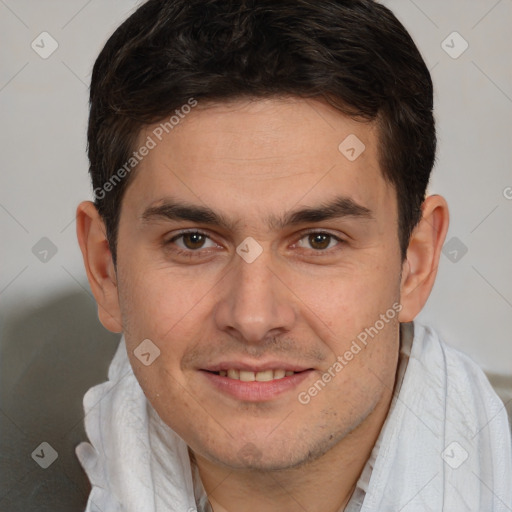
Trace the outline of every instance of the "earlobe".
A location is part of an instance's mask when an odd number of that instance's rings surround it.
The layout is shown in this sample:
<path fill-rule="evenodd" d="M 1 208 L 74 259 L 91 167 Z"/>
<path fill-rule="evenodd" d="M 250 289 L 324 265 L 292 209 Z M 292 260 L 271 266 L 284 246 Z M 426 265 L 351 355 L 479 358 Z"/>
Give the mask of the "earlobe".
<path fill-rule="evenodd" d="M 399 322 L 408 322 L 413 320 L 423 308 L 432 290 L 437 272 L 441 252 L 449 225 L 449 214 L 447 202 L 442 196 L 435 195 L 427 197 L 422 206 L 422 218 L 412 233 L 402 270 L 401 293 L 401 299 L 402 309 L 399 316 Z"/>
<path fill-rule="evenodd" d="M 118 294 L 116 274 L 106 234 L 104 223 L 93 203 L 89 201 L 84 201 L 78 206 L 76 214 L 77 228 L 77 235 L 90 287 L 98 305 L 98 314 L 100 321 L 107 330 L 119 333 L 123 331 L 122 326 Z"/>

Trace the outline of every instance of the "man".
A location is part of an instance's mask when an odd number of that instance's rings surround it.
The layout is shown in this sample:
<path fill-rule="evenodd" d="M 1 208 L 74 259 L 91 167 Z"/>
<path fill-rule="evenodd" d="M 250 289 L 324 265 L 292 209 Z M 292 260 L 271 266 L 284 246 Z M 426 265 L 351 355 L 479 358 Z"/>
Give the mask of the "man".
<path fill-rule="evenodd" d="M 87 510 L 260 511 L 502 511 L 512 508 L 512 455 L 506 411 L 479 368 L 466 357 L 443 343 L 433 330 L 413 322 L 430 295 L 449 221 L 447 204 L 440 195 L 425 197 L 436 146 L 430 75 L 410 36 L 387 8 L 370 0 L 166 0 L 149 0 L 115 31 L 98 57 L 92 76 L 88 147 L 95 202 L 83 202 L 77 210 L 77 234 L 102 325 L 124 335 L 109 371 L 109 381 L 89 390 L 84 399 L 88 442 L 76 450 L 93 486 Z"/>

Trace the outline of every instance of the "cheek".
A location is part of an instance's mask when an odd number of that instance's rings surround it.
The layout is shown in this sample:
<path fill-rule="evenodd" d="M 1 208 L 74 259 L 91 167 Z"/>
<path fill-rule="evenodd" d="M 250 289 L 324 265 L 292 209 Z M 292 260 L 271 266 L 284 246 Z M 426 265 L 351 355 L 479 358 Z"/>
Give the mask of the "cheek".
<path fill-rule="evenodd" d="M 156 394 L 163 390 L 168 394 L 186 387 L 186 377 L 181 371 L 181 364 L 184 354 L 193 350 L 195 345 L 205 338 L 205 333 L 209 332 L 214 304 L 212 302 L 218 293 L 219 276 L 206 275 L 202 276 L 197 272 L 180 272 L 167 268 L 150 268 L 148 264 L 141 272 L 136 265 L 123 267 L 119 281 L 125 338 L 132 366 L 141 385 L 151 402 Z M 134 351 L 144 339 L 148 339 L 156 344 L 160 351 L 158 358 L 147 368 L 134 356 Z"/>
<path fill-rule="evenodd" d="M 391 258 L 388 263 L 359 266 L 354 265 L 349 268 L 338 270 L 334 269 L 328 273 L 324 271 L 314 276 L 289 276 L 287 280 L 293 284 L 291 288 L 296 296 L 300 298 L 302 316 L 310 323 L 324 326 L 331 334 L 346 340 L 350 336 L 354 336 L 363 329 L 372 325 L 395 304 L 399 302 L 400 291 L 399 267 Z M 381 261 L 375 257 L 374 261 Z"/>
<path fill-rule="evenodd" d="M 190 319 L 199 314 L 203 308 L 202 300 L 215 283 L 212 278 L 212 282 L 188 271 L 180 273 L 174 269 L 137 265 L 135 259 L 124 267 L 119 280 L 123 321 L 127 327 L 125 337 L 138 338 L 153 338 L 164 342 L 174 332 L 178 332 L 186 326 L 190 325 Z"/>
<path fill-rule="evenodd" d="M 176 275 L 171 275 L 164 270 L 151 272 L 133 273 L 130 281 L 123 281 L 122 293 L 123 297 L 122 303 L 123 321 L 127 327 L 124 332 L 128 354 L 135 375 L 148 399 L 158 412 L 169 402 L 180 403 L 184 409 L 188 409 L 187 403 L 183 403 L 182 394 L 187 385 L 185 377 L 180 370 L 180 364 L 184 354 L 200 340 L 202 321 L 198 319 L 203 313 L 200 290 L 198 284 L 183 287 Z M 149 366 L 145 366 L 135 355 L 138 346 L 147 338 L 158 347 L 159 354 Z"/>

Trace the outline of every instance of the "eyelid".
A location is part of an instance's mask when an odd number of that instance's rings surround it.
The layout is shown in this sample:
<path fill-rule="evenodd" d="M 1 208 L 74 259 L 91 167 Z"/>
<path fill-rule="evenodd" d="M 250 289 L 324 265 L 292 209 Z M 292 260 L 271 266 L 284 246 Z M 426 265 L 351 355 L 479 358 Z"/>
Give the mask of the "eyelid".
<path fill-rule="evenodd" d="M 310 228 L 302 231 L 301 232 L 301 238 L 310 234 L 327 234 L 335 238 L 342 240 L 339 236 L 331 232 L 331 230 L 323 228 Z"/>
<path fill-rule="evenodd" d="M 328 230 L 319 228 L 312 228 L 301 232 L 300 237 L 296 240 L 300 240 L 305 237 L 312 234 L 324 234 L 329 236 L 333 238 L 339 242 L 345 242 L 346 240 Z"/>
<path fill-rule="evenodd" d="M 210 238 L 209 234 L 202 230 L 197 228 L 188 228 L 186 229 L 180 230 L 180 231 L 174 234 L 171 238 L 167 240 L 167 242 L 171 242 L 180 237 L 181 236 L 188 234 L 199 234 L 204 236 Z"/>
<path fill-rule="evenodd" d="M 179 238 L 187 234 L 198 234 L 203 236 L 218 246 L 220 245 L 212 239 L 212 238 L 207 232 L 197 228 L 190 228 L 184 229 L 179 231 L 179 232 L 174 234 L 170 239 L 164 240 L 164 244 L 165 246 L 175 242 Z M 204 248 L 200 248 L 194 251 L 190 249 L 184 249 L 178 246 L 178 249 L 182 251 L 195 252 L 199 252 Z"/>
<path fill-rule="evenodd" d="M 312 228 L 301 231 L 292 246 L 297 245 L 300 240 L 312 234 L 325 234 L 331 237 L 338 242 L 335 247 L 346 242 L 346 240 L 328 230 L 320 228 Z M 218 246 L 221 245 L 212 239 L 212 237 L 207 232 L 199 228 L 187 228 L 175 233 L 170 239 L 164 240 L 163 244 L 166 246 L 171 244 L 184 235 L 192 233 L 195 234 L 199 234 L 203 236 L 214 243 Z M 192 253 L 197 253 L 206 250 L 202 248 L 196 250 L 188 249 L 184 249 L 178 246 L 178 250 L 180 251 Z M 310 249 L 318 254 L 325 253 L 336 249 L 334 248 L 323 250 L 318 250 Z M 205 248 L 210 249 L 212 248 Z"/>

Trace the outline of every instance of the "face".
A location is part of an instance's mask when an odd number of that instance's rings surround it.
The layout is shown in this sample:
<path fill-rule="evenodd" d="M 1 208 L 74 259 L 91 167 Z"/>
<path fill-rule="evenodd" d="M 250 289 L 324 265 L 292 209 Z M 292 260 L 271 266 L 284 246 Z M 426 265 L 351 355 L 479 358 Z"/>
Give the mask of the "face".
<path fill-rule="evenodd" d="M 398 314 L 401 268 L 395 190 L 383 179 L 377 158 L 377 131 L 373 125 L 355 122 L 319 101 L 294 99 L 270 99 L 199 105 L 159 142 L 150 126 L 140 136 L 141 145 L 151 135 L 157 144 L 139 165 L 123 199 L 119 225 L 117 279 L 119 306 L 130 362 L 144 392 L 162 419 L 177 432 L 198 456 L 230 468 L 282 469 L 296 467 L 325 453 L 367 418 L 393 383 L 398 353 Z M 147 367 L 133 353 L 146 338 L 160 349 L 160 355 Z M 340 143 L 354 134 L 366 147 L 355 160 L 350 148 L 340 152 Z"/>

